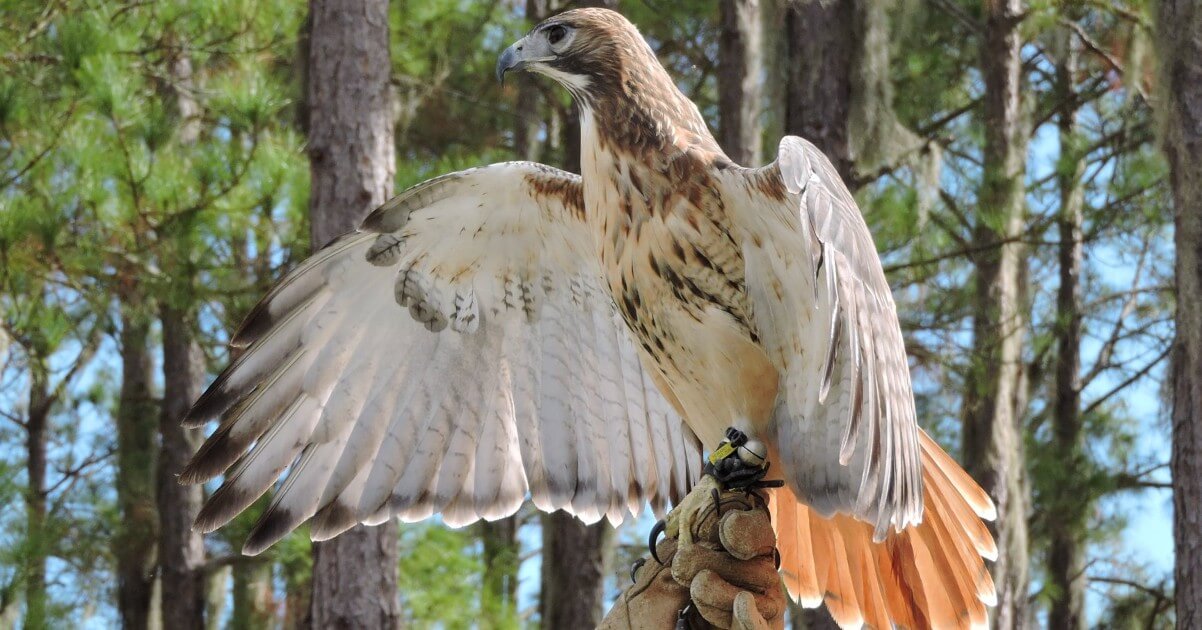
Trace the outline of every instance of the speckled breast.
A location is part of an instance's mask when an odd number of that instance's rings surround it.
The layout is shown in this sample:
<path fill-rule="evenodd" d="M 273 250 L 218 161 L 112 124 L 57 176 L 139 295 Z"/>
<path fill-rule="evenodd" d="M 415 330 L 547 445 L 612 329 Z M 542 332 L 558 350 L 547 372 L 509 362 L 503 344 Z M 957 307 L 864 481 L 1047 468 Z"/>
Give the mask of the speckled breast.
<path fill-rule="evenodd" d="M 689 417 L 703 413 L 719 417 L 714 427 L 693 427 L 702 439 L 735 423 L 735 418 L 757 413 L 746 409 L 751 404 L 739 390 L 747 390 L 744 378 L 764 379 L 767 375 L 750 318 L 750 305 L 744 285 L 744 267 L 740 249 L 727 228 L 722 199 L 703 165 L 685 163 L 696 158 L 683 153 L 649 164 L 600 153 L 585 160 L 584 195 L 587 219 L 593 226 L 604 275 L 618 309 L 644 353 L 644 362 L 654 365 Z M 748 361 L 740 357 L 750 354 L 758 355 Z"/>

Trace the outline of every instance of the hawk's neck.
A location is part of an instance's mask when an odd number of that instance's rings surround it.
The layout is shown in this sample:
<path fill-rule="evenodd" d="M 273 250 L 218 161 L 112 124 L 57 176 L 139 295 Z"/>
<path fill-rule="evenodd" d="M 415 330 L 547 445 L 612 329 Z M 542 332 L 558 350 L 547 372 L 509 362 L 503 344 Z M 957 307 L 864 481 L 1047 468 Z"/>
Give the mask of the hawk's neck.
<path fill-rule="evenodd" d="M 579 98 L 582 134 L 590 133 L 599 150 L 617 152 L 639 159 L 653 161 L 658 157 L 684 151 L 698 151 L 715 157 L 725 158 L 695 104 L 678 89 L 662 66 L 653 57 L 647 61 L 620 63 L 621 69 L 605 77 L 595 77 L 587 92 Z M 586 139 L 582 135 L 582 151 Z"/>

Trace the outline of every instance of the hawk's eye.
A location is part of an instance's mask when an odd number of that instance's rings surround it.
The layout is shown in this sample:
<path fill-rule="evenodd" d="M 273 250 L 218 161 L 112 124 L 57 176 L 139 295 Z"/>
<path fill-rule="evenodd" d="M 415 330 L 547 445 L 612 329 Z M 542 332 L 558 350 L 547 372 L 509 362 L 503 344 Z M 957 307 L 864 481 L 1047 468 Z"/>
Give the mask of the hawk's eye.
<path fill-rule="evenodd" d="M 567 29 L 561 25 L 552 25 L 547 31 L 548 42 L 553 45 L 557 44 L 565 38 L 567 34 Z"/>

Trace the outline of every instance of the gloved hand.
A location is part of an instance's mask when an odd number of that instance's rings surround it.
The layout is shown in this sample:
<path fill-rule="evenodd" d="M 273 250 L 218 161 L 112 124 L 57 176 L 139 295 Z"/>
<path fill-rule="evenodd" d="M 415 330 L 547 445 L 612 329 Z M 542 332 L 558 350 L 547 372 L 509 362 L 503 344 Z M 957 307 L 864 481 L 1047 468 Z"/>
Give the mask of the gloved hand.
<path fill-rule="evenodd" d="M 689 589 L 677 582 L 672 575 L 671 566 L 677 547 L 675 539 L 663 539 L 657 544 L 657 554 L 667 565 L 661 565 L 653 559 L 648 559 L 631 574 L 635 582 L 619 596 L 609 613 L 598 627 L 602 630 L 629 630 L 639 628 L 654 628 L 667 630 L 676 628 L 681 611 L 689 606 Z M 685 625 L 686 628 L 708 628 L 708 623 L 698 625 Z"/>
<path fill-rule="evenodd" d="M 758 495 L 739 492 L 727 492 L 719 496 L 721 507 L 706 515 L 695 533 L 693 545 L 678 549 L 672 562 L 673 577 L 681 584 L 688 584 L 692 603 L 705 620 L 717 627 L 741 630 L 763 630 L 783 628 L 785 599 L 777 569 L 775 550 L 775 536 L 766 504 Z M 720 513 L 719 519 L 711 515 Z"/>
<path fill-rule="evenodd" d="M 666 565 L 649 558 L 635 573 L 635 584 L 624 592 L 600 626 L 605 630 L 627 630 L 633 628 L 733 628 L 737 630 L 778 630 L 783 628 L 785 601 L 775 563 L 775 537 L 766 505 L 759 496 L 727 491 L 719 496 L 714 508 L 706 511 L 695 526 L 693 545 L 682 548 L 672 538 L 659 541 L 656 552 Z"/>

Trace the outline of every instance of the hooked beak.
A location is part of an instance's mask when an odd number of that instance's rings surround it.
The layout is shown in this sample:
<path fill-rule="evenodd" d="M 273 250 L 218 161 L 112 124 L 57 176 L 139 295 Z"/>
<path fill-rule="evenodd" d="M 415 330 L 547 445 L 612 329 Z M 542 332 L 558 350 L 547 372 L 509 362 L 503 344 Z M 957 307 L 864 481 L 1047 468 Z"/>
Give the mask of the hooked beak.
<path fill-rule="evenodd" d="M 527 60 L 523 54 L 526 38 L 522 38 L 510 46 L 502 52 L 497 61 L 496 70 L 496 75 L 499 82 L 503 83 L 505 73 L 511 71 L 520 71 L 528 64 Z"/>

